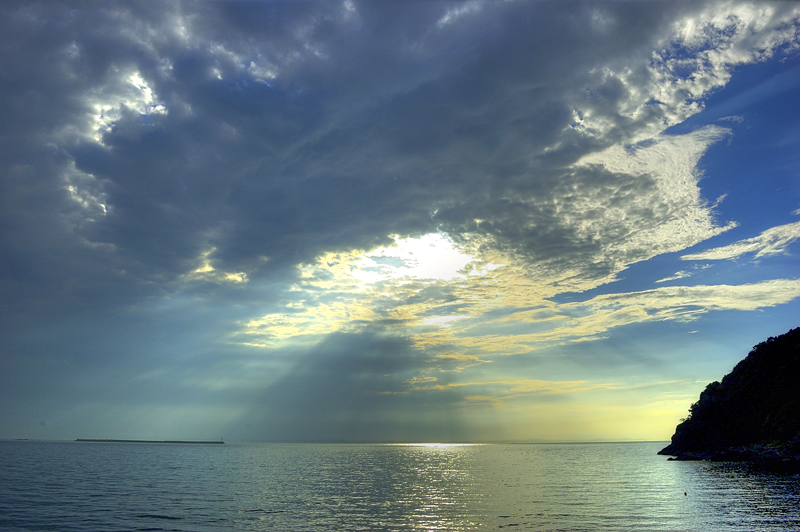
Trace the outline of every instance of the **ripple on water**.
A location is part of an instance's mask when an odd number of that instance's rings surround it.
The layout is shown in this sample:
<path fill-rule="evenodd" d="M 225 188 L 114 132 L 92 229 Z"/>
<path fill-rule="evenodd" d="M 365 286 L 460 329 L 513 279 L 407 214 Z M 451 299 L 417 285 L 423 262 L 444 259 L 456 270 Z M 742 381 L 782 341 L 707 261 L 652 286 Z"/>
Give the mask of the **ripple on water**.
<path fill-rule="evenodd" d="M 662 444 L 588 444 L 451 446 L 230 444 L 225 446 L 86 444 L 70 442 L 0 442 L 0 530 L 173 530 L 177 531 L 344 530 L 398 531 L 413 530 L 672 530 L 735 531 L 800 529 L 800 477 L 773 475 L 756 471 L 746 465 L 697 462 L 670 462 L 655 454 Z"/>

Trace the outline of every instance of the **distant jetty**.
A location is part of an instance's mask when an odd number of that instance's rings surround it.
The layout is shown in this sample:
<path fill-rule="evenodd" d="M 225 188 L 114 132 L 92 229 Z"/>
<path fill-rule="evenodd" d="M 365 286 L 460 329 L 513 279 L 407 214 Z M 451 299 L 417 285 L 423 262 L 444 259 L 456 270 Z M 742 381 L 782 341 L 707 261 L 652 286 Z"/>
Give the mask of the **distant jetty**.
<path fill-rule="evenodd" d="M 157 444 L 224 444 L 225 442 L 221 440 L 217 441 L 198 441 L 176 440 L 165 440 L 161 441 L 155 440 L 142 440 L 120 439 L 93 439 L 79 438 L 74 441 L 80 442 L 103 443 L 134 443 Z"/>

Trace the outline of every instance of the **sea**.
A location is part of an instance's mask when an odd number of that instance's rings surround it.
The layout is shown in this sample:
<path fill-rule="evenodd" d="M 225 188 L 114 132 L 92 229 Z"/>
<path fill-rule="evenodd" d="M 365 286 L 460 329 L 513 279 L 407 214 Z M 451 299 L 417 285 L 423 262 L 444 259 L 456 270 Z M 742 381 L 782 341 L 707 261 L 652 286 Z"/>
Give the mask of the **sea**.
<path fill-rule="evenodd" d="M 417 531 L 518 530 L 555 531 L 737 531 L 800 530 L 800 476 L 767 472 L 743 463 L 678 462 L 656 454 L 667 442 L 450 445 L 295 444 L 229 443 L 222 445 L 0 441 L 0 530 L 115 531 Z"/>

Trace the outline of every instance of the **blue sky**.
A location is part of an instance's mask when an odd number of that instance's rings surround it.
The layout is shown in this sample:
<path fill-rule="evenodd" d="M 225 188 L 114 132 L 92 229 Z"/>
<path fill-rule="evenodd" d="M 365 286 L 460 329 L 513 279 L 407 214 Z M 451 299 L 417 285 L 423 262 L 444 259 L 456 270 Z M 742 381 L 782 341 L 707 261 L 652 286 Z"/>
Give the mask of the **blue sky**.
<path fill-rule="evenodd" d="M 282 441 L 522 441 L 666 439 L 708 382 L 723 377 L 755 344 L 799 325 L 800 252 L 800 7 L 786 2 L 346 2 L 5 2 L 0 17 L 0 127 L 4 143 L 0 163 L 0 438 L 240 439 Z"/>

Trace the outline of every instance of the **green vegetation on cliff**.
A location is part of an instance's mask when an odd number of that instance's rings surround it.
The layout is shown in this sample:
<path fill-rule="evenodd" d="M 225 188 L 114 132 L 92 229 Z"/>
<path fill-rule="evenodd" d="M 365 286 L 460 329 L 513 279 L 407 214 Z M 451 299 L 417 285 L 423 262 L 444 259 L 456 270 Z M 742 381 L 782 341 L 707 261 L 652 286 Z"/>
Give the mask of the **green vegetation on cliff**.
<path fill-rule="evenodd" d="M 669 445 L 658 454 L 672 455 L 682 459 L 749 460 L 768 462 L 785 461 L 800 463 L 800 327 L 777 337 L 772 337 L 754 347 L 745 359 L 738 363 L 733 370 L 719 382 L 710 383 L 691 407 L 689 417 L 678 425 Z"/>

